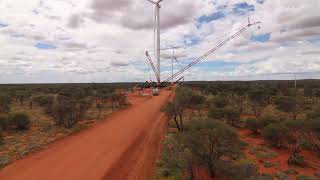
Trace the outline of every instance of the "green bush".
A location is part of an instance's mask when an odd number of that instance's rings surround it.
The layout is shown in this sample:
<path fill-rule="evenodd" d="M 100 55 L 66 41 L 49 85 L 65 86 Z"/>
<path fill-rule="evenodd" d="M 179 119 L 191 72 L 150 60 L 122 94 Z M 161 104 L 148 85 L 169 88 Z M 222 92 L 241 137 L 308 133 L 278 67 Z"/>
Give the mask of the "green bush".
<path fill-rule="evenodd" d="M 218 96 L 213 99 L 209 102 L 211 104 L 209 105 L 217 108 L 223 108 L 229 104 L 229 101 L 227 97 L 225 96 L 219 95 L 221 96 Z"/>
<path fill-rule="evenodd" d="M 283 172 L 289 175 L 296 175 L 299 173 L 294 169 L 288 169 Z"/>
<path fill-rule="evenodd" d="M 14 114 L 9 114 L 9 126 L 15 128 L 13 129 L 22 130 L 26 130 L 30 128 L 31 124 L 31 123 L 30 119 L 28 115 L 23 113 L 12 113 Z"/>
<path fill-rule="evenodd" d="M 274 178 L 272 175 L 268 174 L 260 174 L 258 178 L 256 179 L 250 179 L 253 180 L 273 180 Z"/>
<path fill-rule="evenodd" d="M 10 110 L 11 101 L 11 97 L 7 94 L 0 94 L 0 113 L 8 113 Z"/>
<path fill-rule="evenodd" d="M 276 177 L 280 180 L 290 180 L 290 177 L 286 174 L 281 172 L 277 172 L 276 174 L 275 172 L 275 177 Z"/>
<path fill-rule="evenodd" d="M 252 131 L 253 133 L 257 134 L 259 131 L 260 130 L 263 128 L 263 123 L 262 121 L 255 118 L 250 118 L 248 119 L 247 119 L 246 123 L 246 127 Z"/>
<path fill-rule="evenodd" d="M 0 115 L 0 129 L 5 130 L 8 128 L 8 116 L 4 115 Z"/>
<path fill-rule="evenodd" d="M 263 126 L 264 127 L 265 127 L 271 124 L 282 123 L 280 122 L 285 121 L 285 119 L 281 117 L 269 116 L 264 116 L 266 117 L 262 117 L 261 119 Z"/>
<path fill-rule="evenodd" d="M 212 119 L 218 120 L 223 118 L 224 116 L 224 114 L 223 109 L 218 108 L 214 107 L 210 107 L 208 114 L 208 117 Z"/>
<path fill-rule="evenodd" d="M 214 177 L 216 172 L 217 164 L 222 157 L 231 157 L 235 154 L 240 152 L 239 142 L 240 142 L 238 135 L 235 129 L 224 123 L 216 121 L 208 120 L 203 120 L 201 121 L 194 121 L 190 127 L 190 130 L 186 132 L 186 144 L 191 154 L 193 154 L 200 165 L 207 167 L 210 175 Z"/>
<path fill-rule="evenodd" d="M 297 154 L 293 154 L 289 157 L 288 162 L 289 165 L 296 165 L 303 166 L 305 163 L 304 158 L 301 154 L 295 153 Z"/>
<path fill-rule="evenodd" d="M 85 114 L 89 108 L 90 107 L 90 103 L 86 100 L 85 99 L 81 100 L 76 100 L 68 97 L 62 96 L 58 96 L 57 100 L 52 107 L 52 112 L 51 114 L 55 121 L 56 125 L 61 127 L 62 126 L 66 128 L 71 128 L 80 121 L 80 120 Z"/>
<path fill-rule="evenodd" d="M 271 144 L 271 145 L 275 146 L 279 148 L 284 147 L 287 143 L 288 138 L 289 128 L 288 128 L 282 123 L 276 124 L 274 123 L 267 126 L 263 129 L 263 135 Z"/>
<path fill-rule="evenodd" d="M 297 178 L 297 180 L 316 180 L 316 178 L 310 176 L 304 175 L 298 175 Z"/>
<path fill-rule="evenodd" d="M 0 127 L 0 145 L 4 144 L 3 143 L 3 132 L 1 131 L 3 131 Z"/>
<path fill-rule="evenodd" d="M 259 175 L 258 167 L 255 164 L 246 162 L 241 162 L 236 165 L 234 169 L 235 169 L 235 172 L 234 177 L 236 180 L 251 179 L 256 179 Z"/>

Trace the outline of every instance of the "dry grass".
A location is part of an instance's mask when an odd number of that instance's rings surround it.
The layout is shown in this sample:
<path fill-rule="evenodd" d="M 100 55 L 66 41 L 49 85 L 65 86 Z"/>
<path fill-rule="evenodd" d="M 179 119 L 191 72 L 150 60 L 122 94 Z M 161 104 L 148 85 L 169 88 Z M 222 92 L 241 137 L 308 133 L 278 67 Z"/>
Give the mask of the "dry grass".
<path fill-rule="evenodd" d="M 18 103 L 14 103 L 11 108 L 11 112 L 23 112 L 27 114 L 31 117 L 32 126 L 29 130 L 21 132 L 14 131 L 6 132 L 4 134 L 4 139 L 2 144 L 0 144 L 0 169 L 14 161 L 21 158 L 30 153 L 38 151 L 44 148 L 51 143 L 61 138 L 80 131 L 89 127 L 95 122 L 100 119 L 104 118 L 112 112 L 111 108 L 103 108 L 99 116 L 99 112 L 95 108 L 91 108 L 88 112 L 83 120 L 72 128 L 71 129 L 67 129 L 55 126 L 53 119 L 45 113 L 41 107 L 34 106 L 31 110 L 27 104 L 22 106 Z"/>

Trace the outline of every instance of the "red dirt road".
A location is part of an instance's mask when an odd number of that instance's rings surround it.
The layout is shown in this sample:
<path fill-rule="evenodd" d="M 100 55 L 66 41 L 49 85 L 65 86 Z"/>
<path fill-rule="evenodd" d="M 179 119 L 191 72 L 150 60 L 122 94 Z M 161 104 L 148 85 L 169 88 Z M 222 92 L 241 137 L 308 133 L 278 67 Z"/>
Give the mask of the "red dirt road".
<path fill-rule="evenodd" d="M 0 171 L 0 179 L 3 180 L 92 180 L 106 179 L 111 180 L 134 179 L 140 180 L 149 179 L 153 174 L 155 161 L 158 156 L 160 148 L 160 143 L 166 127 L 166 120 L 164 115 L 160 110 L 164 103 L 169 100 L 171 93 L 167 91 L 163 91 L 160 96 L 151 98 L 147 97 L 133 97 L 131 100 L 133 106 L 121 111 L 115 113 L 105 120 L 98 123 L 93 127 L 88 130 L 61 140 L 49 146 L 47 149 L 29 156 L 6 167 Z"/>

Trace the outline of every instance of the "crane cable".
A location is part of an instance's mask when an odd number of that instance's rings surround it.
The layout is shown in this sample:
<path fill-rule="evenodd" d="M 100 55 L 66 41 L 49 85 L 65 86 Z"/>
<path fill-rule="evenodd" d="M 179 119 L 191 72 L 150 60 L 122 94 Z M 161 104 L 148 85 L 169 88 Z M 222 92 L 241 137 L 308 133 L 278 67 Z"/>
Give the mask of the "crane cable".
<path fill-rule="evenodd" d="M 192 67 L 193 66 L 197 64 L 204 59 L 213 53 L 217 50 L 224 46 L 225 44 L 233 39 L 239 35 L 250 27 L 257 24 L 260 24 L 260 22 L 256 22 L 251 24 L 249 20 L 249 24 L 242 28 L 238 31 L 230 36 L 226 39 L 213 48 L 197 59 L 179 71 L 175 74 L 164 81 L 161 83 L 165 83 L 168 82 L 172 79 L 173 79 L 181 74 Z"/>

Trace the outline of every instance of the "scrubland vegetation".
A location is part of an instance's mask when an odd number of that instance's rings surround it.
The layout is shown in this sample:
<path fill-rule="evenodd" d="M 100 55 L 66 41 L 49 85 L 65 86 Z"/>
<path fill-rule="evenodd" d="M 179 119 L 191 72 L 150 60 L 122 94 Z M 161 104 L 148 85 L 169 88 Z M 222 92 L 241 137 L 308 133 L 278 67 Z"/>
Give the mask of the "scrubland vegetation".
<path fill-rule="evenodd" d="M 197 82 L 183 83 L 176 89 L 175 98 L 162 109 L 169 118 L 169 130 L 165 139 L 161 157 L 158 162 L 157 179 L 164 179 L 248 179 L 319 179 L 320 169 L 320 81 L 310 81 L 298 81 L 298 85 L 295 89 L 294 82 L 290 81 L 230 82 Z"/>
<path fill-rule="evenodd" d="M 104 117 L 117 109 L 128 105 L 127 96 L 121 89 L 126 89 L 132 85 L 128 84 L 56 84 L 44 85 L 0 85 L 0 168 L 15 160 L 20 158 L 29 153 L 40 149 L 52 142 L 62 137 L 79 131 L 88 127 L 97 120 Z"/>

